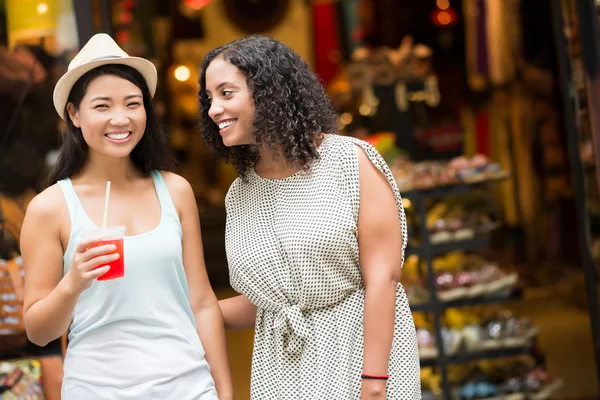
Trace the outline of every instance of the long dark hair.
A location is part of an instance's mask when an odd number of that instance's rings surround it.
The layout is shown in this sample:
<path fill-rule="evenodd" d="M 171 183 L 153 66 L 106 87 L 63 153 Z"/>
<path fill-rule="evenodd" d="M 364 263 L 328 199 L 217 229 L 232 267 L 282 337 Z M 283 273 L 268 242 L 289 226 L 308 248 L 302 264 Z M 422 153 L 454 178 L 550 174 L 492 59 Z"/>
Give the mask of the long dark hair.
<path fill-rule="evenodd" d="M 67 103 L 72 103 L 78 109 L 90 83 L 97 77 L 105 75 L 113 75 L 129 81 L 142 90 L 144 108 L 146 113 L 146 127 L 143 137 L 131 153 L 130 157 L 135 167 L 142 173 L 149 173 L 153 170 L 168 169 L 172 166 L 167 156 L 168 135 L 159 120 L 154 110 L 150 93 L 147 85 L 141 74 L 133 68 L 125 65 L 111 64 L 95 68 L 82 76 L 74 85 L 69 95 Z M 64 115 L 67 126 L 67 130 L 64 136 L 64 141 L 61 147 L 56 164 L 49 176 L 48 183 L 51 185 L 80 171 L 86 161 L 88 153 L 88 146 L 84 139 L 80 128 L 74 126 L 65 107 Z"/>
<path fill-rule="evenodd" d="M 316 144 L 323 133 L 337 133 L 338 118 L 320 81 L 298 54 L 279 41 L 265 36 L 251 36 L 233 42 L 213 50 L 207 54 L 201 66 L 199 84 L 200 127 L 204 141 L 218 156 L 233 164 L 238 174 L 245 178 L 247 170 L 259 157 L 257 147 L 264 144 L 273 149 L 280 147 L 285 159 L 303 168 L 308 167 L 318 156 Z M 253 132 L 258 146 L 235 146 L 230 148 L 224 145 L 217 126 L 209 116 L 210 102 L 206 93 L 206 71 L 211 62 L 220 57 L 238 68 L 245 76 L 255 109 Z"/>

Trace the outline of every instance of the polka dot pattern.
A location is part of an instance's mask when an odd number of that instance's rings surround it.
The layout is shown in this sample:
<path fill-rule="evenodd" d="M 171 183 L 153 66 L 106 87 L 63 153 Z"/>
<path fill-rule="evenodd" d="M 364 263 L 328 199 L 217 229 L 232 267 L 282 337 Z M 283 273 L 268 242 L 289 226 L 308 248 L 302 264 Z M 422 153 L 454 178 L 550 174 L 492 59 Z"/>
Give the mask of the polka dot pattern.
<path fill-rule="evenodd" d="M 364 288 L 359 265 L 358 229 L 359 193 L 358 144 L 373 163 L 387 178 L 396 196 L 404 246 L 407 242 L 406 222 L 399 191 L 385 161 L 370 144 L 348 137 L 328 135 L 319 148 L 320 157 L 307 172 L 301 171 L 285 179 L 265 179 L 250 170 L 246 184 L 239 179 L 232 184 L 226 199 L 227 214 L 226 245 L 232 287 L 249 298 L 257 307 L 251 386 L 251 400 L 287 400 L 360 399 L 360 393 L 364 343 L 363 338 Z M 420 399 L 420 371 L 415 328 L 404 289 L 397 285 L 395 329 L 388 370 L 387 399 Z"/>

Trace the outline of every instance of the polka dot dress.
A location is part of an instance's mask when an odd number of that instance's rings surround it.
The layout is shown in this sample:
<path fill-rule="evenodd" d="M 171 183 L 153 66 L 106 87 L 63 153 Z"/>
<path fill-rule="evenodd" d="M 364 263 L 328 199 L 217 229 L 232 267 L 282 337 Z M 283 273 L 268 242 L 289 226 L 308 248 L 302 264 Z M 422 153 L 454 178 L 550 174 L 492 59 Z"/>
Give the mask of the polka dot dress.
<path fill-rule="evenodd" d="M 389 169 L 383 159 L 371 145 L 352 138 L 329 134 L 319 148 L 320 157 L 307 172 L 301 171 L 285 179 L 268 179 L 260 177 L 251 169 L 246 184 L 239 179 L 232 184 L 226 199 L 227 214 L 226 245 L 231 284 L 235 290 L 247 296 L 257 308 L 251 384 L 251 400 L 347 400 L 360 398 L 363 349 L 364 286 L 359 266 L 358 229 L 359 194 L 358 145 L 364 150 L 370 160 L 384 173 L 395 193 L 402 226 L 403 243 L 407 244 L 406 223 L 399 192 Z M 420 399 L 420 370 L 414 323 L 403 288 L 397 285 L 395 329 L 389 364 L 389 380 L 387 386 L 387 400 Z"/>

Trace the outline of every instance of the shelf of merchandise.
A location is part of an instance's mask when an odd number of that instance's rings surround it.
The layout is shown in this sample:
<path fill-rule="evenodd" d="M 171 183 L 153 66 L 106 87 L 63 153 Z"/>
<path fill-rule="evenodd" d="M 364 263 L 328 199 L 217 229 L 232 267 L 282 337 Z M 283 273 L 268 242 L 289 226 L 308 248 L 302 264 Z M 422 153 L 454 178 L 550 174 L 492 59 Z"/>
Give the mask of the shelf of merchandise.
<path fill-rule="evenodd" d="M 442 360 L 446 364 L 462 364 L 479 361 L 500 358 L 529 354 L 531 351 L 531 345 L 526 345 L 524 346 L 506 347 L 502 348 L 482 350 L 457 354 L 449 355 L 442 357 L 423 359 L 420 360 L 421 367 L 436 367 Z"/>
<path fill-rule="evenodd" d="M 440 301 L 439 306 L 444 309 L 467 307 L 473 306 L 503 303 L 521 298 L 523 293 L 521 289 L 514 288 L 507 292 L 498 293 L 485 296 L 480 296 L 468 298 L 462 298 L 450 301 Z M 433 303 L 423 303 L 421 304 L 410 305 L 411 311 L 414 312 L 429 312 L 433 310 Z"/>
<path fill-rule="evenodd" d="M 427 312 L 433 315 L 434 334 L 436 338 L 442 338 L 442 315 L 447 308 L 487 304 L 500 303 L 510 300 L 514 292 L 485 296 L 459 299 L 446 302 L 439 299 L 436 288 L 433 261 L 434 257 L 449 252 L 459 250 L 475 250 L 490 247 L 490 232 L 476 236 L 472 239 L 434 244 L 430 243 L 430 237 L 427 229 L 421 229 L 418 235 L 418 246 L 407 246 L 407 255 L 418 255 L 420 259 L 424 261 L 427 267 L 427 283 L 430 293 L 430 301 L 425 304 L 410 306 L 413 312 Z M 451 391 L 448 381 L 447 367 L 449 364 L 464 363 L 493 358 L 505 357 L 528 353 L 531 347 L 527 346 L 495 349 L 461 354 L 445 355 L 442 340 L 436 340 L 437 354 L 440 354 L 435 358 L 422 360 L 421 366 L 429 366 L 436 367 L 440 370 L 442 392 L 447 400 L 451 398 Z M 467 193 L 472 190 L 475 185 L 489 184 L 502 181 L 510 175 L 503 173 L 487 180 L 478 182 L 460 183 L 419 190 L 403 192 L 403 197 L 410 200 L 419 217 L 419 227 L 425 227 L 427 214 L 427 200 L 454 195 Z"/>
<path fill-rule="evenodd" d="M 429 245 L 426 250 L 421 246 L 414 246 L 408 245 L 406 251 L 407 256 L 413 255 L 422 256 L 425 251 L 434 255 L 445 254 L 454 251 L 471 251 L 489 247 L 490 233 L 485 233 L 466 240 L 456 241 L 452 241 Z"/>
<path fill-rule="evenodd" d="M 590 244 L 590 219 L 586 207 L 586 202 L 588 189 L 586 183 L 586 170 L 591 170 L 590 166 L 584 166 L 581 157 L 580 147 L 584 132 L 582 125 L 583 121 L 591 122 L 590 117 L 597 114 L 597 91 L 593 85 L 597 82 L 596 76 L 598 71 L 597 52 L 597 38 L 595 32 L 599 29 L 594 2 L 575 1 L 574 14 L 565 13 L 564 4 L 558 0 L 552 0 L 551 5 L 555 46 L 558 64 L 558 74 L 563 111 L 563 117 L 571 175 L 577 224 L 577 232 L 580 244 L 581 264 L 585 274 L 585 283 L 593 341 L 594 357 L 596 364 L 596 379 L 600 382 L 600 318 L 600 305 L 598 301 L 598 272 Z M 593 140 L 595 128 L 591 126 Z M 589 114 L 589 118 L 585 118 L 584 114 Z M 582 107 L 590 107 L 584 111 Z M 577 53 L 572 50 L 578 48 Z M 568 31 L 570 38 L 566 37 Z M 585 85 L 591 85 L 587 89 Z"/>
<path fill-rule="evenodd" d="M 414 189 L 403 191 L 401 189 L 402 197 L 410 200 L 411 201 L 417 201 L 428 198 L 433 198 L 443 196 L 455 195 L 467 193 L 472 190 L 474 186 L 475 186 L 502 181 L 511 175 L 507 173 L 498 173 L 485 179 L 466 182 L 458 182 L 444 185 L 440 185 L 422 189 Z"/>

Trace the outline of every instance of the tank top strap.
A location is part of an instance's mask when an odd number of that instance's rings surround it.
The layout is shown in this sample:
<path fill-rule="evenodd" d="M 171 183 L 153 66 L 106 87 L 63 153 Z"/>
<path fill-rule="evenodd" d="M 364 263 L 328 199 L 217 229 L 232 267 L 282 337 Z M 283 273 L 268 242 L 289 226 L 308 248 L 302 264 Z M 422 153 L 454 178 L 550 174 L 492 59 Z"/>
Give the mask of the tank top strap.
<path fill-rule="evenodd" d="M 66 178 L 57 182 L 63 193 L 68 209 L 72 226 L 71 231 L 78 230 L 74 225 L 77 223 L 87 220 L 87 216 L 78 198 L 71 181 L 70 178 Z"/>
<path fill-rule="evenodd" d="M 161 207 L 164 216 L 173 217 L 177 220 L 180 220 L 176 209 L 174 205 L 166 184 L 162 175 L 160 171 L 154 170 L 150 172 L 153 179 L 156 191 Z"/>

